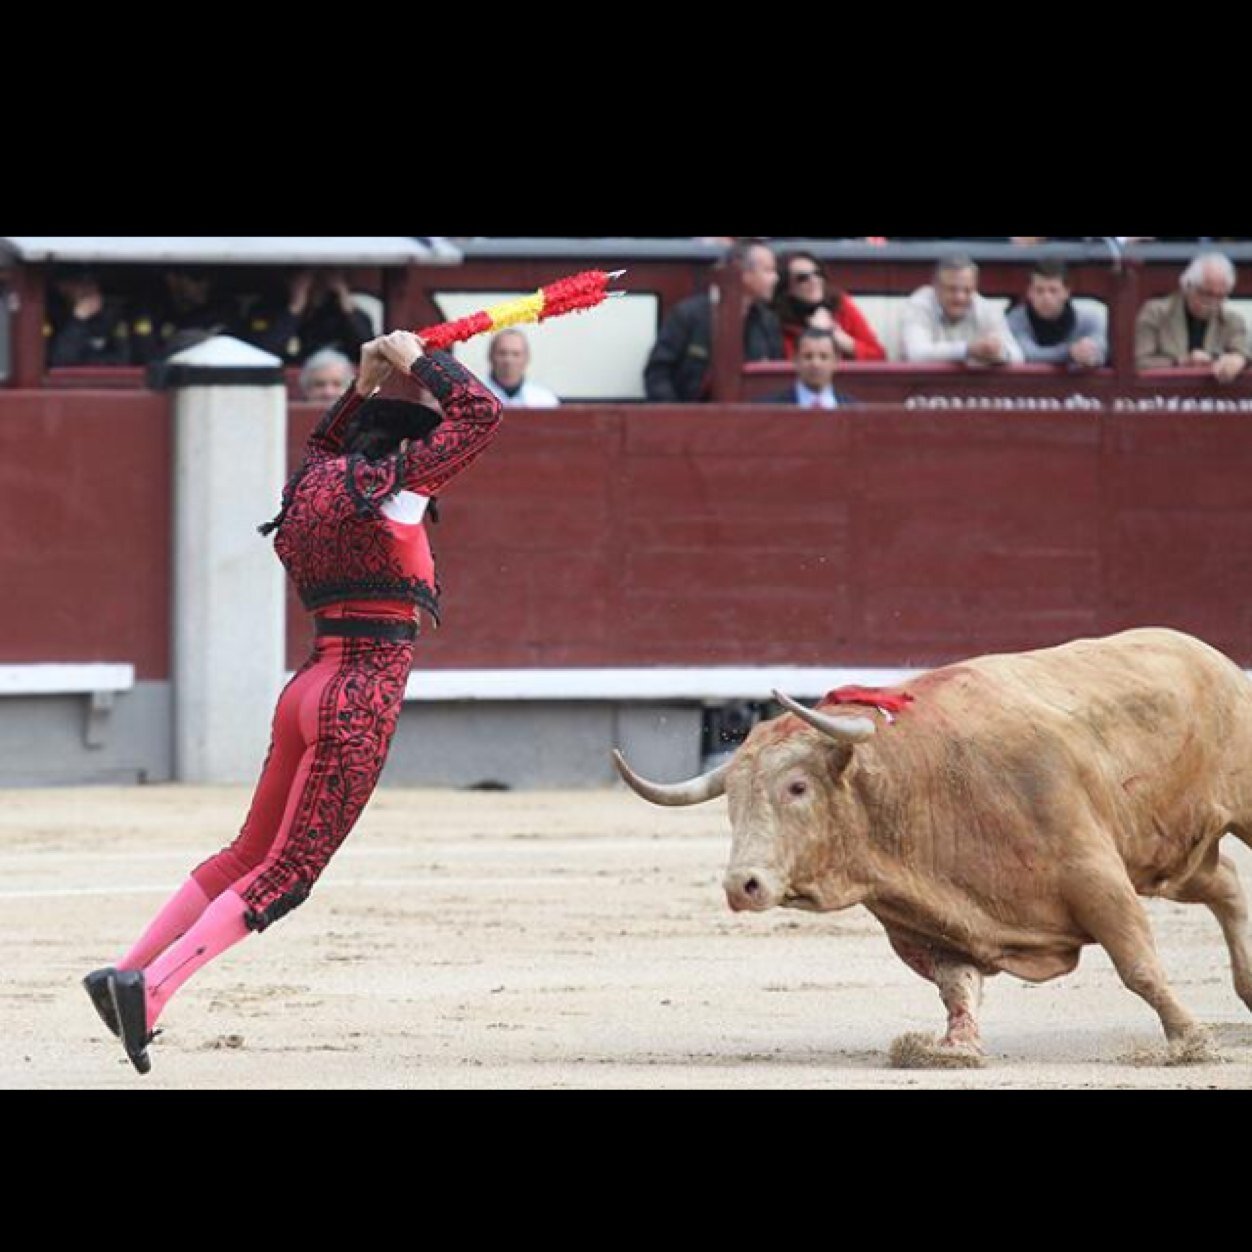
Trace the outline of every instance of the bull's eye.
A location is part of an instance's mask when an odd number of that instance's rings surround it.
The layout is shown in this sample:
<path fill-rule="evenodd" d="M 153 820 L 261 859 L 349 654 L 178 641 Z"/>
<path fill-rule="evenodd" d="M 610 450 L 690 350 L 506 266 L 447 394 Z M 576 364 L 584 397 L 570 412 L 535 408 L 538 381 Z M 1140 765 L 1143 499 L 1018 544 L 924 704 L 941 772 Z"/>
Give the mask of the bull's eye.
<path fill-rule="evenodd" d="M 794 797 L 801 797 L 807 794 L 808 790 L 808 783 L 802 780 L 795 780 L 788 785 L 788 793 Z"/>

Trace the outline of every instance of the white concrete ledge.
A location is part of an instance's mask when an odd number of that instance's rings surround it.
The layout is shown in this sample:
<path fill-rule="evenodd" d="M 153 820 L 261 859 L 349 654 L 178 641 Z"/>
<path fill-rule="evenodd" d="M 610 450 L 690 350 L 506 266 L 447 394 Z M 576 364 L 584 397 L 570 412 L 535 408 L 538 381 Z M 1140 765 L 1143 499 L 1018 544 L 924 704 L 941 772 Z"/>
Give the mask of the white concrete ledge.
<path fill-rule="evenodd" d="M 905 681 L 919 671 L 896 669 L 711 667 L 706 668 L 439 670 L 414 670 L 406 690 L 406 701 L 419 702 L 488 701 L 666 701 L 769 700 L 775 688 L 797 699 L 820 697 L 835 688 L 850 685 L 889 687 Z"/>
<path fill-rule="evenodd" d="M 132 690 L 135 684 L 135 673 L 133 664 L 48 664 L 0 665 L 0 696 L 113 693 Z"/>

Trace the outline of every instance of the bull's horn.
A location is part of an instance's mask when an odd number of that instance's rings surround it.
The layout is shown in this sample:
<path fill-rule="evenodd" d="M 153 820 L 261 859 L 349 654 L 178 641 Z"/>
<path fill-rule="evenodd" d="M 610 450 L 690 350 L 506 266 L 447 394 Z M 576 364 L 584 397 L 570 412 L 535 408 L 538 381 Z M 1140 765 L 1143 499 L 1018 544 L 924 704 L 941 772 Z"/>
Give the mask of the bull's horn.
<path fill-rule="evenodd" d="M 614 763 L 623 780 L 641 797 L 657 805 L 677 807 L 695 805 L 716 799 L 725 793 L 725 779 L 730 763 L 726 763 L 711 772 L 678 784 L 659 784 L 643 779 L 630 768 L 619 750 L 614 749 L 612 755 Z"/>
<path fill-rule="evenodd" d="M 872 720 L 865 718 L 836 718 L 801 705 L 776 689 L 772 694 L 778 703 L 814 729 L 840 742 L 856 744 L 867 741 L 876 734 L 876 726 Z"/>

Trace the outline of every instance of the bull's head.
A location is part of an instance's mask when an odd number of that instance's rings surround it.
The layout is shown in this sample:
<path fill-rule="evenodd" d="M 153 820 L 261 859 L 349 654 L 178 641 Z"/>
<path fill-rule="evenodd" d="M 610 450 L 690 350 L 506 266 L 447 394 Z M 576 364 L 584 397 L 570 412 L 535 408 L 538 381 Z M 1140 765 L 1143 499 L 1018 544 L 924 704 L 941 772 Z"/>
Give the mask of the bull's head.
<path fill-rule="evenodd" d="M 841 908 L 857 902 L 858 894 L 848 875 L 848 842 L 864 831 L 864 819 L 844 780 L 856 745 L 874 737 L 876 726 L 867 718 L 836 717 L 806 708 L 775 690 L 774 699 L 818 735 L 803 734 L 787 716 L 755 727 L 733 759 L 712 772 L 679 784 L 657 784 L 637 776 L 617 750 L 613 755 L 618 772 L 635 793 L 657 805 L 686 806 L 728 796 L 733 839 L 729 866 L 724 881 L 729 905 L 736 911 L 763 911 L 779 906 L 818 910 Z"/>

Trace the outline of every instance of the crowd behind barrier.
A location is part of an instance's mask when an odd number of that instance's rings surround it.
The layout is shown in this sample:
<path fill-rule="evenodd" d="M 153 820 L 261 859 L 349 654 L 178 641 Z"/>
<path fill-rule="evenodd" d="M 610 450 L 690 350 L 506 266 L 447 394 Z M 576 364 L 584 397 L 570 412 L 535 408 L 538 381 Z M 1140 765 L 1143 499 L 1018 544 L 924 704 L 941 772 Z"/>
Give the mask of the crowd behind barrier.
<path fill-rule="evenodd" d="M 827 329 L 834 341 L 841 392 L 849 402 L 893 402 L 903 397 L 900 379 L 945 378 L 953 360 L 972 369 L 1002 369 L 1010 392 L 1035 375 L 1016 372 L 1029 363 L 1100 382 L 1111 369 L 1121 384 L 1141 370 L 1187 370 L 1199 386 L 1209 366 L 1223 383 L 1240 376 L 1247 363 L 1247 317 L 1236 279 L 1199 284 L 1198 304 L 1185 300 L 1178 279 L 1201 253 L 1225 254 L 1244 264 L 1252 254 L 1252 241 L 1233 237 L 759 238 L 722 237 L 534 239 L 504 237 L 440 238 L 459 247 L 463 264 L 439 272 L 418 266 L 399 281 L 384 285 L 379 275 L 316 267 L 44 266 L 41 339 L 46 382 L 58 386 L 144 386 L 154 363 L 213 334 L 229 333 L 276 354 L 287 367 L 292 398 L 309 396 L 301 381 L 308 359 L 327 350 L 354 359 L 361 342 L 389 319 L 442 320 L 446 293 L 476 290 L 490 274 L 505 296 L 571 268 L 623 261 L 630 269 L 625 286 L 631 296 L 653 294 L 652 315 L 596 340 L 594 353 L 579 352 L 580 369 L 612 356 L 639 355 L 635 390 L 570 386 L 561 368 L 552 379 L 552 349 L 530 372 L 532 345 L 524 336 L 504 346 L 501 376 L 495 377 L 496 344 L 491 344 L 492 373 L 503 397 L 520 408 L 583 402 L 761 401 L 794 388 L 796 343 L 804 329 Z M 773 257 L 775 291 L 750 295 L 748 330 L 741 351 L 726 343 L 714 309 L 720 270 L 744 270 L 735 248 Z M 974 266 L 973 279 L 952 298 L 970 305 L 968 334 L 963 309 L 942 303 L 935 263 L 959 253 Z M 29 357 L 29 338 L 5 344 L 14 365 Z M 1222 295 L 1214 308 L 1204 308 L 1205 293 Z"/>
<path fill-rule="evenodd" d="M 316 353 L 333 349 L 355 360 L 363 343 L 375 333 L 374 321 L 351 290 L 344 269 L 297 267 L 276 273 L 239 272 L 223 266 L 156 267 L 150 271 L 75 264 L 51 266 L 46 293 L 43 330 L 50 367 L 146 366 L 216 334 L 232 335 L 273 354 L 287 366 L 301 366 Z"/>
<path fill-rule="evenodd" d="M 748 361 L 734 321 L 744 260 L 705 240 L 462 240 L 460 265 L 345 272 L 352 307 L 375 323 L 417 327 L 536 287 L 580 268 L 626 268 L 629 297 L 579 320 L 586 343 L 616 359 L 638 350 L 638 395 L 576 392 L 539 350 L 561 325 L 480 343 L 482 367 L 507 403 L 533 408 L 543 386 L 566 405 L 506 422 L 498 457 L 467 481 L 440 525 L 456 631 L 432 632 L 423 642 L 426 667 L 460 681 L 483 673 L 657 675 L 657 715 L 674 723 L 676 701 L 716 704 L 707 733 L 723 745 L 750 692 L 712 687 L 708 674 L 727 667 L 938 664 L 974 652 L 1023 648 L 1153 620 L 1192 630 L 1252 665 L 1242 584 L 1248 563 L 1248 504 L 1240 473 L 1252 432 L 1252 381 L 1219 382 L 1213 370 L 1222 357 L 1246 358 L 1231 322 L 1191 313 L 1218 341 L 1196 347 L 1180 280 L 1198 254 L 1221 251 L 1243 272 L 1252 261 L 1252 242 L 768 240 L 781 354 Z M 171 397 L 149 389 L 161 353 L 225 327 L 254 343 L 267 330 L 291 384 L 291 456 L 354 368 L 349 340 L 284 342 L 279 319 L 315 302 L 290 269 L 223 268 L 203 325 L 175 326 L 178 341 L 137 300 L 162 265 L 105 271 L 99 309 L 71 274 L 7 275 L 13 372 L 0 390 L 0 435 L 11 480 L 3 504 L 14 594 L 24 609 L 5 634 L 15 725 L 37 694 L 66 724 L 34 734 L 9 771 L 53 760 L 66 778 L 167 777 L 173 688 L 170 502 L 174 497 Z M 1023 352 L 1021 365 L 905 360 L 905 312 L 925 287 L 942 310 L 935 263 L 957 250 L 978 264 L 976 287 L 952 298 L 987 300 L 994 325 L 974 336 L 1010 334 Z M 646 358 L 673 311 L 708 290 L 709 405 L 650 405 L 640 413 Z M 92 319 L 121 296 L 126 336 L 99 335 L 102 353 L 125 338 L 128 363 L 75 366 L 54 363 L 43 318 L 50 282 L 68 281 L 56 296 Z M 81 527 L 83 483 L 108 483 L 111 527 Z M 1195 275 L 1200 309 L 1242 310 L 1215 270 Z M 466 708 L 449 708 L 435 739 L 481 755 L 480 731 L 457 731 Z M 1153 334 L 1158 348 L 1211 360 L 1136 370 L 1136 349 Z M 286 630 L 289 667 L 308 649 L 306 617 L 292 605 Z M 317 305 L 353 329 L 338 283 L 325 283 Z M 31 553 L 24 534 L 34 514 L 46 533 L 73 537 Z M 567 705 L 531 690 L 553 720 L 575 724 Z M 622 720 L 608 685 L 598 690 L 605 728 Z M 611 317 L 634 306 L 630 346 Z M 143 336 L 159 341 L 145 362 L 130 356 Z M 1076 350 L 1090 359 L 1049 363 L 1049 354 Z M 582 720 L 576 735 L 608 759 Z M 537 550 L 557 576 L 534 577 Z"/>
<path fill-rule="evenodd" d="M 1218 251 L 1252 260 L 1251 239 L 1236 237 L 853 237 L 835 238 L 709 237 L 555 240 L 462 236 L 454 240 L 471 268 L 528 258 L 630 258 L 705 261 L 707 272 L 693 275 L 692 288 L 662 300 L 655 338 L 643 366 L 644 386 L 637 398 L 656 402 L 761 401 L 792 393 L 803 403 L 811 396 L 799 382 L 793 358 L 800 331 L 814 326 L 830 330 L 843 386 L 845 402 L 895 402 L 934 390 L 951 391 L 956 373 L 948 362 L 998 376 L 1007 391 L 1092 383 L 1103 393 L 1152 381 L 1168 370 L 1169 381 L 1207 393 L 1211 383 L 1228 384 L 1245 373 L 1247 303 L 1238 299 L 1233 274 L 1216 306 L 1204 307 L 1204 286 L 1194 300 L 1180 290 L 1180 279 L 1197 256 Z M 772 298 L 750 290 L 753 266 L 744 277 L 748 307 L 740 350 L 734 327 L 717 327 L 709 277 L 729 253 L 732 268 L 742 273 L 744 258 L 763 251 L 772 254 L 779 283 Z M 962 310 L 941 307 L 934 292 L 935 264 L 958 252 L 975 264 L 970 331 L 945 325 L 962 321 Z M 1153 311 L 1170 324 L 1168 353 L 1150 331 Z M 779 354 L 770 311 L 783 326 L 783 350 Z M 927 336 L 954 340 L 935 349 L 926 347 Z M 978 377 L 974 390 L 984 395 L 993 382 Z M 721 295 L 737 295 L 733 279 Z M 1187 352 L 1177 350 L 1185 331 Z"/>

